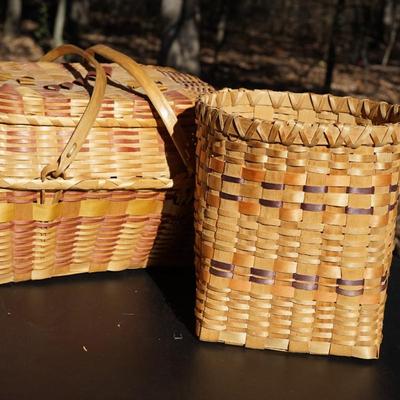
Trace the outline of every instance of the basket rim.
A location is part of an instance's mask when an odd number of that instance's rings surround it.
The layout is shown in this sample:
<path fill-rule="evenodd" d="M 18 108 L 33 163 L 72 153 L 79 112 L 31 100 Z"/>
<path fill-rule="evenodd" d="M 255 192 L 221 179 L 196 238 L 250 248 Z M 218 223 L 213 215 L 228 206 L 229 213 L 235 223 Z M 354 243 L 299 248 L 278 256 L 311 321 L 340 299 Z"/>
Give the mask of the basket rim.
<path fill-rule="evenodd" d="M 0 176 L 0 190 L 16 190 L 39 191 L 43 190 L 50 191 L 68 190 L 87 191 L 94 191 L 105 190 L 109 191 L 120 190 L 164 190 L 173 187 L 174 183 L 174 179 L 168 178 L 139 178 L 124 179 L 120 178 L 98 179 L 86 179 L 86 180 L 75 178 L 64 179 L 60 177 L 56 179 L 47 179 L 43 181 L 39 178 L 30 179 Z"/>
<path fill-rule="evenodd" d="M 268 143 L 280 143 L 287 146 L 292 145 L 340 147 L 347 147 L 356 148 L 362 146 L 373 146 L 377 147 L 400 143 L 400 122 L 383 122 L 393 118 L 400 118 L 400 105 L 349 96 L 335 96 L 331 94 L 317 94 L 310 92 L 297 93 L 288 91 L 275 91 L 267 89 L 224 88 L 220 90 L 202 95 L 196 103 L 196 118 L 198 123 L 204 124 L 232 140 L 256 141 Z M 265 100 L 267 95 L 270 99 L 271 105 L 290 104 L 293 110 L 307 110 L 318 112 L 351 113 L 354 117 L 381 120 L 381 123 L 371 124 L 336 122 L 329 123 L 317 122 L 304 122 L 294 119 L 285 120 L 277 118 L 271 121 L 260 118 L 244 116 L 237 113 L 225 111 L 223 106 L 256 106 L 261 99 Z"/>

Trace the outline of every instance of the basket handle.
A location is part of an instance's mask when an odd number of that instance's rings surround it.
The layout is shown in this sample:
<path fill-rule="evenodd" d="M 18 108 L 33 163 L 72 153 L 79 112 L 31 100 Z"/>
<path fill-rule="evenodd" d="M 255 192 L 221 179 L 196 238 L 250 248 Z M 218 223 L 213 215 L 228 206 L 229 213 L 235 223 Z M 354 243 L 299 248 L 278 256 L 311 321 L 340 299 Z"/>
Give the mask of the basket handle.
<path fill-rule="evenodd" d="M 182 129 L 177 122 L 177 118 L 172 108 L 163 94 L 141 66 L 131 58 L 126 55 L 107 46 L 99 44 L 91 47 L 85 50 L 92 55 L 97 54 L 119 65 L 128 72 L 131 76 L 135 78 L 144 90 L 147 96 L 157 111 L 173 141 L 178 152 L 189 173 L 193 173 L 194 169 L 194 159 L 188 147 L 188 140 Z"/>
<path fill-rule="evenodd" d="M 53 61 L 62 56 L 69 54 L 79 55 L 95 67 L 96 74 L 93 91 L 91 97 L 85 110 L 74 130 L 68 142 L 62 152 L 57 161 L 50 163 L 42 169 L 41 174 L 42 182 L 48 177 L 58 178 L 63 175 L 65 171 L 74 159 L 81 148 L 88 134 L 96 119 L 98 113 L 101 107 L 101 103 L 106 89 L 107 80 L 105 72 L 102 67 L 91 54 L 73 45 L 62 45 L 50 51 L 41 57 L 40 61 Z"/>

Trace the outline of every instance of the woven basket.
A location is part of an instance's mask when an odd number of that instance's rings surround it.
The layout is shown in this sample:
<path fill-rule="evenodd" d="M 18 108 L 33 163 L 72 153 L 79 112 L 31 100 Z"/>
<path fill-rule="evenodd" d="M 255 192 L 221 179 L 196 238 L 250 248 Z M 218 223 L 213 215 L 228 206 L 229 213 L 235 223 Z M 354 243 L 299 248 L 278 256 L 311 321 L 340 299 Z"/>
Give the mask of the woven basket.
<path fill-rule="evenodd" d="M 192 221 L 192 180 L 189 173 L 194 156 L 194 103 L 199 94 L 211 89 L 197 78 L 181 74 L 171 69 L 152 66 L 140 66 L 126 56 L 104 46 L 95 46 L 86 52 L 69 44 L 51 51 L 38 63 L 0 62 L 0 283 L 79 273 L 144 267 L 150 264 L 190 263 L 190 236 Z M 51 62 L 64 54 L 81 55 L 89 65 Z M 96 53 L 115 62 L 102 66 L 90 55 Z"/>
<path fill-rule="evenodd" d="M 196 196 L 195 209 L 197 291 L 196 314 L 198 335 L 202 340 L 223 342 L 252 348 L 370 358 L 378 357 L 381 340 L 384 308 L 389 271 L 391 264 L 397 207 L 400 154 L 399 107 L 355 98 L 258 90 L 225 90 L 202 96 L 196 108 L 198 127 Z"/>

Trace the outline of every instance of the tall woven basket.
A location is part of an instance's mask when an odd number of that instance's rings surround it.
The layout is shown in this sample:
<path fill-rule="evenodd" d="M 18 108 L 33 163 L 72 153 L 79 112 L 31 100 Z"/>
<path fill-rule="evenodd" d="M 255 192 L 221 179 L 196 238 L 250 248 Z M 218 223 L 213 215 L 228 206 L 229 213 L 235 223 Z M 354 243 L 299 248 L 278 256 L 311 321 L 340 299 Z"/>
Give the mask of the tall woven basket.
<path fill-rule="evenodd" d="M 196 108 L 198 127 L 196 196 L 195 211 L 197 293 L 196 309 L 197 333 L 202 340 L 228 343 L 253 348 L 377 359 L 382 338 L 382 327 L 387 284 L 391 262 L 397 209 L 400 151 L 399 106 L 351 98 L 306 93 L 300 94 L 262 90 L 225 90 L 202 96 Z"/>
<path fill-rule="evenodd" d="M 193 184 L 190 174 L 194 160 L 194 103 L 199 94 L 211 89 L 196 78 L 166 68 L 140 65 L 121 53 L 100 45 L 85 51 L 70 45 L 65 45 L 50 52 L 38 63 L 0 62 L 0 283 L 79 273 L 144 267 L 150 264 L 180 263 L 190 265 Z M 52 62 L 66 54 L 76 54 L 84 58 L 85 64 Z M 95 53 L 115 63 L 101 65 L 94 59 Z"/>

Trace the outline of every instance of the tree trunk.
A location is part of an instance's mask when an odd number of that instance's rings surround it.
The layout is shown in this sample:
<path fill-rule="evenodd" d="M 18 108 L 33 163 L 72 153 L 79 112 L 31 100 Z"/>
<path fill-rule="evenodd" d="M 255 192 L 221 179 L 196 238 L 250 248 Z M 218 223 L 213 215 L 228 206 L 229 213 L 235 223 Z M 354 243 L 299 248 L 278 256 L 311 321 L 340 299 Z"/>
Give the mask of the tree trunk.
<path fill-rule="evenodd" d="M 73 43 L 79 43 L 80 38 L 83 31 L 89 26 L 90 0 L 71 0 L 69 3 L 70 5 L 68 13 L 67 25 L 68 39 Z"/>
<path fill-rule="evenodd" d="M 66 0 L 59 0 L 58 2 L 57 11 L 55 19 L 53 35 L 53 46 L 58 46 L 62 44 L 63 42 L 63 35 L 65 23 L 66 15 Z"/>
<path fill-rule="evenodd" d="M 366 35 L 365 22 L 365 14 L 363 8 L 363 0 L 356 0 L 353 5 L 354 11 L 354 20 L 352 24 L 352 32 L 353 38 L 350 55 L 350 62 L 353 64 L 359 64 L 362 59 L 362 55 L 363 51 L 365 35 Z"/>
<path fill-rule="evenodd" d="M 4 27 L 4 36 L 16 36 L 18 33 L 22 10 L 22 0 L 8 0 L 6 16 Z"/>
<path fill-rule="evenodd" d="M 329 40 L 329 45 L 327 59 L 327 65 L 324 86 L 324 91 L 330 91 L 333 77 L 333 73 L 336 61 L 336 45 L 335 41 L 336 37 L 339 27 L 339 16 L 341 11 L 343 11 L 344 4 L 344 0 L 337 0 L 334 12 L 334 16 L 333 16 L 331 32 Z"/>
<path fill-rule="evenodd" d="M 161 7 L 161 13 L 163 21 L 162 48 L 160 52 L 159 63 L 163 65 L 168 65 L 176 68 L 179 70 L 198 75 L 200 74 L 200 45 L 199 36 L 196 18 L 198 13 L 197 0 L 162 0 Z"/>
<path fill-rule="evenodd" d="M 216 28 L 215 37 L 214 60 L 214 66 L 218 65 L 218 57 L 221 50 L 225 42 L 226 36 L 227 15 L 228 13 L 228 4 L 226 0 L 221 0 L 218 4 L 217 15 Z"/>
<path fill-rule="evenodd" d="M 390 35 L 389 41 L 387 46 L 382 60 L 382 64 L 383 66 L 387 66 L 392 53 L 393 48 L 396 41 L 398 30 L 398 24 L 394 23 L 391 30 Z"/>
<path fill-rule="evenodd" d="M 399 25 L 399 9 L 397 4 L 393 1 L 389 1 L 385 10 L 385 24 L 388 25 L 390 30 L 388 42 L 382 60 L 382 65 L 387 66 L 393 50 L 396 41 Z"/>

